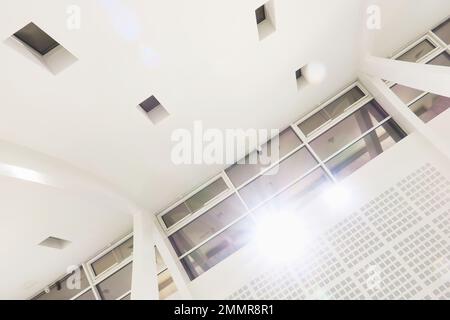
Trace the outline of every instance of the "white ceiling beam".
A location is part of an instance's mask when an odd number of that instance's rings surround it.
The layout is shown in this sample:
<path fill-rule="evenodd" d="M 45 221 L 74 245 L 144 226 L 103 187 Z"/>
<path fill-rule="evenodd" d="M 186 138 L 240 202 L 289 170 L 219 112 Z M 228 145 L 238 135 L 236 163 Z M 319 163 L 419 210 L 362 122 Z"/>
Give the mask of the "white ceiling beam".
<path fill-rule="evenodd" d="M 401 84 L 402 85 L 426 92 L 430 92 L 439 95 L 450 97 L 450 68 L 445 66 L 440 66 L 407 62 L 377 57 L 368 54 L 363 60 L 361 66 L 361 71 L 367 75 Z"/>

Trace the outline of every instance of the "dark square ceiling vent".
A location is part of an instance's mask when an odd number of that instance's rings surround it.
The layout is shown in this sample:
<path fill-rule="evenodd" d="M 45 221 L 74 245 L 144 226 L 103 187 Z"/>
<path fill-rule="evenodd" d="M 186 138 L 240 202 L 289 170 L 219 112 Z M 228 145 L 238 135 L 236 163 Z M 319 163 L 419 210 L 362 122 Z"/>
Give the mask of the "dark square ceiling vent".
<path fill-rule="evenodd" d="M 32 22 L 31 22 L 15 33 L 14 32 L 14 36 L 22 42 L 30 47 L 41 55 L 45 55 L 46 54 L 59 45 L 60 44 L 56 41 L 36 25 Z"/>

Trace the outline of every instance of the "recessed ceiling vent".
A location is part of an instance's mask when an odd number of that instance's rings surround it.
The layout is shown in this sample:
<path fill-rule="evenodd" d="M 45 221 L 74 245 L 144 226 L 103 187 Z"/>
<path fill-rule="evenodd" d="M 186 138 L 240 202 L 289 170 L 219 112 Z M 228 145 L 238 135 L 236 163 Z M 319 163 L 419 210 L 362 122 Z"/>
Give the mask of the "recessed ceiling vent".
<path fill-rule="evenodd" d="M 140 103 L 139 106 L 147 115 L 154 125 L 155 124 L 156 124 L 168 117 L 169 115 L 168 111 L 163 107 L 156 97 L 152 95 L 152 96 Z"/>
<path fill-rule="evenodd" d="M 39 243 L 40 246 L 52 248 L 61 250 L 68 246 L 71 242 L 70 241 L 55 237 L 51 236 Z"/>
<path fill-rule="evenodd" d="M 30 60 L 41 65 L 54 74 L 57 74 L 65 69 L 77 61 L 77 58 L 66 49 L 57 41 L 42 29 L 34 23 L 30 22 L 25 26 L 20 29 L 7 39 L 5 41 L 6 44 Z"/>
<path fill-rule="evenodd" d="M 271 34 L 275 31 L 275 18 L 274 3 L 273 5 L 274 0 L 271 0 L 256 9 L 255 12 L 257 26 L 259 38 L 259 40 L 262 40 Z"/>
<path fill-rule="evenodd" d="M 34 50 L 38 53 L 43 56 L 59 45 L 59 43 L 32 22 L 27 25 L 18 31 L 12 36 L 14 36 L 29 47 Z"/>
<path fill-rule="evenodd" d="M 307 82 L 304 76 L 303 69 L 305 67 L 303 67 L 296 70 L 295 75 L 297 82 L 297 87 L 299 90 L 306 86 L 307 84 Z"/>

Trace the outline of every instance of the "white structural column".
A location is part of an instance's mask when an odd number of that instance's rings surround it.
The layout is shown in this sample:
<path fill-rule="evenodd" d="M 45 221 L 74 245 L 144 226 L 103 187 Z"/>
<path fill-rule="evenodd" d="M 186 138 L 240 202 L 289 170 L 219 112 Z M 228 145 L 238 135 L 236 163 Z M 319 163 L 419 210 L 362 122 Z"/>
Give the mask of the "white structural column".
<path fill-rule="evenodd" d="M 361 71 L 368 75 L 379 79 L 383 79 L 426 92 L 429 92 L 440 95 L 450 97 L 450 68 L 445 66 L 439 66 L 407 62 L 371 56 L 367 54 L 361 66 Z"/>
<path fill-rule="evenodd" d="M 133 221 L 134 225 L 133 252 L 132 282 L 131 299 L 134 300 L 155 300 L 159 299 L 157 275 L 156 257 L 154 247 L 155 246 L 154 235 L 156 230 L 153 222 L 152 215 L 140 212 L 134 214 Z"/>

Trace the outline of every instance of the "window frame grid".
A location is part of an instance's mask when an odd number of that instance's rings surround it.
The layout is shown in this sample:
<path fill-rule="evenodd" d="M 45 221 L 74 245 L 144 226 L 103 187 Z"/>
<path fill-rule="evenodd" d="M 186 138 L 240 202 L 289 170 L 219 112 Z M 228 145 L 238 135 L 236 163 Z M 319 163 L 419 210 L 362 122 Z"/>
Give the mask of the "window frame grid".
<path fill-rule="evenodd" d="M 441 47 L 450 50 L 450 44 L 446 44 L 438 35 L 433 32 L 434 29 L 438 27 L 449 19 L 450 19 L 450 15 L 448 15 L 448 16 L 432 27 L 431 26 L 430 30 L 426 33 L 431 35 L 435 41 L 439 43 Z"/>
<path fill-rule="evenodd" d="M 94 270 L 92 264 L 124 243 L 134 236 L 132 232 L 113 244 L 106 249 L 101 251 L 101 252 L 86 262 L 87 267 L 88 265 L 89 274 L 92 278 L 94 280 L 100 279 L 104 279 L 104 274 L 110 275 L 111 270 L 115 270 L 116 267 L 120 267 L 119 270 L 123 265 L 127 265 L 123 262 L 129 261 L 131 257 L 132 260 L 132 255 L 131 255 L 120 262 L 112 265 L 97 275 L 96 275 Z"/>
<path fill-rule="evenodd" d="M 449 52 L 450 54 L 450 44 L 447 49 L 445 46 L 444 48 L 440 47 L 436 48 L 439 50 L 433 50 L 432 52 L 433 54 L 426 55 L 426 59 L 420 59 L 420 62 L 416 62 L 422 64 L 426 64 L 441 54 L 445 52 Z M 422 98 L 426 95 L 430 93 L 431 92 L 422 92 L 421 94 L 414 98 L 410 101 L 406 103 L 404 103 L 408 108 L 417 101 Z M 394 85 L 398 84 L 397 83 L 388 81 L 386 84 L 390 90 Z"/>
<path fill-rule="evenodd" d="M 233 193 L 232 189 L 232 185 L 230 185 L 228 180 L 224 178 L 225 173 L 226 172 L 222 171 L 210 179 L 206 182 L 201 185 L 188 194 L 183 196 L 167 208 L 162 211 L 156 215 L 158 222 L 166 234 L 169 236 L 185 226 L 198 217 L 203 214 L 211 208 L 225 199 Z M 195 212 L 187 215 L 178 221 L 168 228 L 167 228 L 165 223 L 162 217 L 173 209 L 201 191 L 220 178 L 222 178 L 226 184 L 228 188 L 203 205 L 203 207 Z"/>
<path fill-rule="evenodd" d="M 332 97 L 328 99 L 322 103 L 316 108 L 311 112 L 307 114 L 295 122 L 291 127 L 298 128 L 301 134 L 300 140 L 303 136 L 307 140 L 302 140 L 304 143 L 309 142 L 319 136 L 330 128 L 344 119 L 349 115 L 365 105 L 374 98 L 372 96 L 368 91 L 360 82 L 361 81 L 357 80 Z M 341 114 L 335 118 L 327 121 L 327 122 L 315 129 L 307 135 L 304 134 L 299 127 L 300 124 L 308 119 L 345 94 L 355 87 L 358 87 L 365 95 L 357 101 L 351 105 Z M 293 130 L 298 133 L 296 129 Z"/>
<path fill-rule="evenodd" d="M 177 256 L 178 260 L 180 261 L 192 253 L 211 240 L 215 238 L 243 219 L 249 217 L 255 224 L 259 223 L 253 213 L 260 208 L 268 203 L 276 197 L 302 180 L 319 168 L 322 169 L 331 184 L 335 184 L 339 181 L 331 172 L 325 163 L 342 152 L 343 152 L 360 140 L 393 118 L 389 115 L 371 128 L 362 133 L 325 159 L 321 159 L 310 145 L 310 142 L 328 130 L 372 101 L 377 101 L 359 81 L 355 81 L 350 85 L 336 95 L 327 100 L 314 110 L 294 123 L 289 126 L 294 132 L 302 143 L 288 153 L 263 170 L 253 176 L 239 186 L 236 187 L 223 169 L 220 174 L 178 201 L 173 205 L 161 213 L 163 214 L 169 211 L 208 185 L 218 177 L 222 177 L 227 184 L 231 186 L 230 193 L 226 196 L 203 208 L 189 219 L 181 226 L 177 224 L 177 228 L 166 232 L 167 237 L 180 229 L 225 199 L 233 194 L 237 196 L 246 209 L 244 213 L 210 236 L 197 244 L 181 255 Z M 302 148 L 306 148 L 317 163 L 317 164 L 299 177 L 296 178 L 281 189 L 259 203 L 254 208 L 250 209 L 241 196 L 239 191 L 247 185 L 291 156 Z M 365 95 L 350 106 L 340 115 L 324 124 L 306 136 L 298 126 L 302 122 L 321 110 L 335 100 L 357 86 Z"/>

